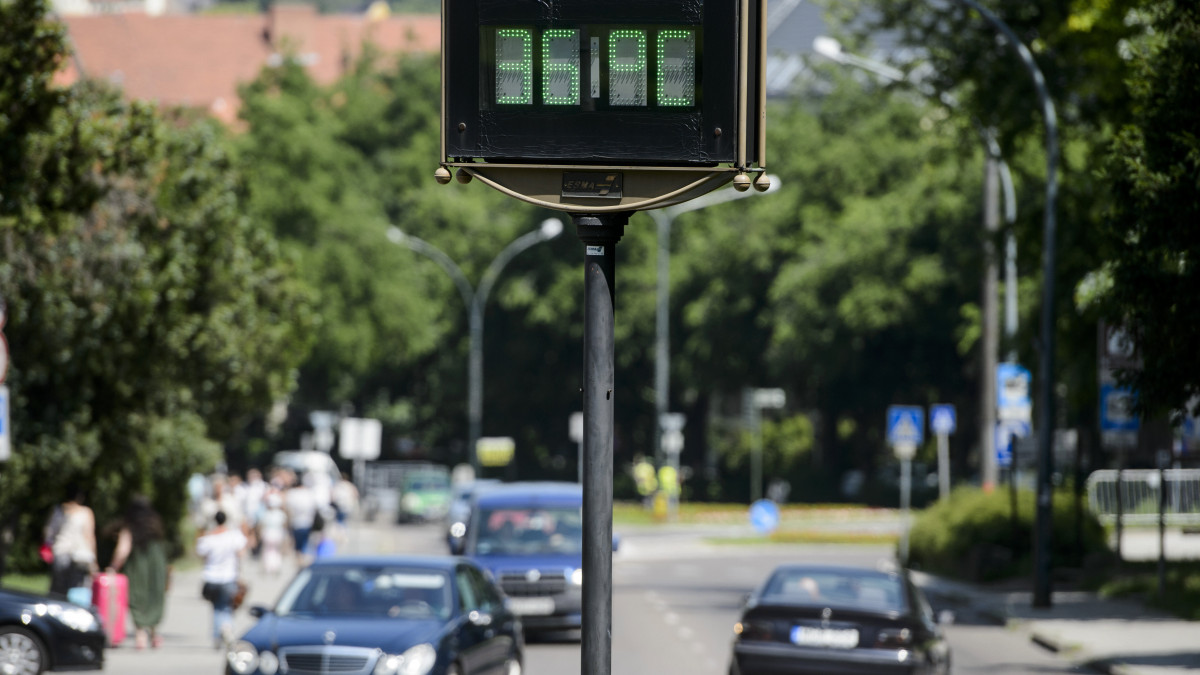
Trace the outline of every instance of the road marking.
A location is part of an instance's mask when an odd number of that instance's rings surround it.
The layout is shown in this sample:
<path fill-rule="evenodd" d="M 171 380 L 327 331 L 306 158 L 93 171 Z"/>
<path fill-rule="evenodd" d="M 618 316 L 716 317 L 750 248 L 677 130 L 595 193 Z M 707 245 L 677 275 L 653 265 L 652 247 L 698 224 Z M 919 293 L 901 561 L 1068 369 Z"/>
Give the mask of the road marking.
<path fill-rule="evenodd" d="M 672 626 L 677 625 L 679 621 L 679 617 L 674 613 L 669 611 L 664 614 L 664 618 L 667 623 Z"/>

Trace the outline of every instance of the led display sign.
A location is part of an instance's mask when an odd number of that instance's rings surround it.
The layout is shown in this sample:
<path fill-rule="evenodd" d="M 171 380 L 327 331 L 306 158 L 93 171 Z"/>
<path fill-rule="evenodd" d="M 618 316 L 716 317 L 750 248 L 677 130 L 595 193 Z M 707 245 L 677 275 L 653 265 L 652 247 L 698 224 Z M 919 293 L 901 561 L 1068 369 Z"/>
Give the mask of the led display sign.
<path fill-rule="evenodd" d="M 721 182 L 762 168 L 763 127 L 762 123 L 765 0 L 443 0 L 443 167 L 498 181 L 496 167 L 561 167 L 585 171 L 596 166 L 596 184 L 608 184 L 606 168 L 654 167 L 657 171 L 719 169 Z M 667 183 L 653 189 L 626 171 L 620 191 L 608 190 L 595 198 L 634 200 L 638 194 L 682 189 Z M 539 193 L 579 199 L 577 186 L 557 173 L 555 189 L 543 184 Z M 552 181 L 550 172 L 538 181 Z M 686 178 L 694 184 L 699 173 Z"/>

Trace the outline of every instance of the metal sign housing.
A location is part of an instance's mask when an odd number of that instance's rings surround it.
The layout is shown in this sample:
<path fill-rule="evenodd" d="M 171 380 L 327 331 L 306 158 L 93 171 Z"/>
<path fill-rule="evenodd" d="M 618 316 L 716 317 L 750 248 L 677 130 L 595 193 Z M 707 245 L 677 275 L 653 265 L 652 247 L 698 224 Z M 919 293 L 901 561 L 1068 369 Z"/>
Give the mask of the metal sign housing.
<path fill-rule="evenodd" d="M 443 0 L 442 143 L 438 182 L 448 183 L 454 169 L 461 183 L 476 178 L 510 195 L 541 206 L 578 213 L 624 212 L 666 206 L 688 200 L 733 180 L 739 189 L 766 189 L 765 164 L 765 0 L 642 0 L 633 3 L 614 0 Z"/>

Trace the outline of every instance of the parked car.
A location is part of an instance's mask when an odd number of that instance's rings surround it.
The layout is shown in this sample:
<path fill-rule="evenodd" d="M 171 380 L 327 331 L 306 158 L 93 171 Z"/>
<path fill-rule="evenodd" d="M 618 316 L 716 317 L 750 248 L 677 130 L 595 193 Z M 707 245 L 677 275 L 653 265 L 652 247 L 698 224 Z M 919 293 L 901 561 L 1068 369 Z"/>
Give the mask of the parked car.
<path fill-rule="evenodd" d="M 94 608 L 73 604 L 62 598 L 21 592 L 9 589 L 0 589 L 0 673 L 13 673 L 17 675 L 38 675 L 47 670 L 97 670 L 103 668 L 106 637 L 99 617 Z"/>
<path fill-rule="evenodd" d="M 349 557 L 320 560 L 299 572 L 284 591 L 273 609 L 251 608 L 260 621 L 227 651 L 226 675 L 274 675 L 278 673 L 304 673 L 308 675 L 519 675 L 522 669 L 524 641 L 520 621 L 506 607 L 503 595 L 482 569 L 462 558 L 404 557 Z"/>
<path fill-rule="evenodd" d="M 402 523 L 415 521 L 424 522 L 440 520 L 446 516 L 450 500 L 450 479 L 449 470 L 443 465 L 428 465 L 422 468 L 409 470 L 404 473 L 399 490 L 399 505 L 397 521 Z"/>
<path fill-rule="evenodd" d="M 473 496 L 470 520 L 465 536 L 452 541 L 452 552 L 463 554 L 491 572 L 509 599 L 509 608 L 521 618 L 526 632 L 581 628 L 582 544 L 582 489 L 576 483 L 511 483 L 491 487 Z"/>
<path fill-rule="evenodd" d="M 848 675 L 873 673 L 948 675 L 952 656 L 928 602 L 903 570 L 883 570 L 842 566 L 806 565 L 784 565 L 776 569 L 759 589 L 748 596 L 739 621 L 735 623 L 730 675 L 819 674 L 837 673 Z"/>

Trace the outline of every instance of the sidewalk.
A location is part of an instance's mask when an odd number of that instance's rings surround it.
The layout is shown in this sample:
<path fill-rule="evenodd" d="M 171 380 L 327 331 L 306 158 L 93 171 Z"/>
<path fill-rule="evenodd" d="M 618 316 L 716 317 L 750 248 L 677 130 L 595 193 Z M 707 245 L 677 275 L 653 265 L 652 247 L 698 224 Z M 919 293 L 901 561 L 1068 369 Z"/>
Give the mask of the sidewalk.
<path fill-rule="evenodd" d="M 214 648 L 211 628 L 212 614 L 211 605 L 201 597 L 201 567 L 175 571 L 167 597 L 165 618 L 159 628 L 164 643 L 161 649 L 136 650 L 131 621 L 126 639 L 118 646 L 107 649 L 104 673 L 116 675 L 160 675 L 164 673 L 200 670 L 215 674 L 224 672 L 225 652 Z M 258 561 L 248 560 L 243 564 L 242 574 L 249 587 L 245 605 L 235 613 L 235 634 L 241 634 L 256 621 L 247 612 L 252 605 L 272 605 L 296 570 L 294 563 L 286 562 L 283 570 L 277 577 L 263 574 Z"/>
<path fill-rule="evenodd" d="M 1107 600 L 1087 592 L 1054 592 L 1050 608 L 1038 609 L 1032 608 L 1032 593 L 1026 590 L 998 591 L 913 572 L 914 580 L 928 593 L 949 600 L 950 604 L 969 608 L 1000 623 L 1025 633 L 1035 642 L 1078 665 L 1113 675 L 1178 675 L 1193 674 L 1200 670 L 1200 622 L 1188 622 L 1129 600 Z"/>

